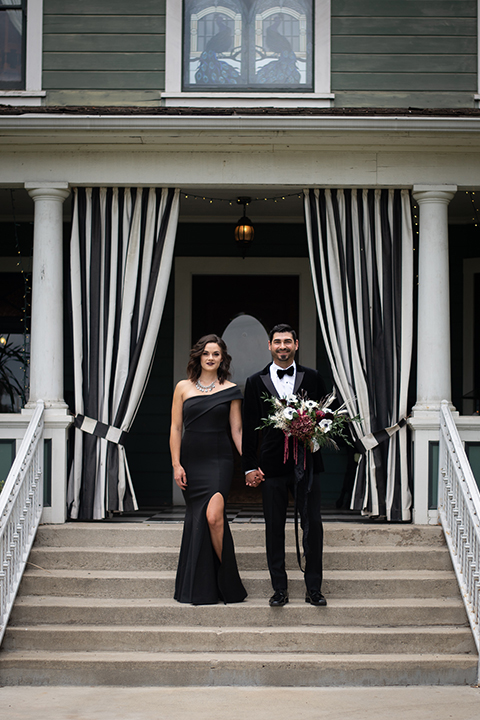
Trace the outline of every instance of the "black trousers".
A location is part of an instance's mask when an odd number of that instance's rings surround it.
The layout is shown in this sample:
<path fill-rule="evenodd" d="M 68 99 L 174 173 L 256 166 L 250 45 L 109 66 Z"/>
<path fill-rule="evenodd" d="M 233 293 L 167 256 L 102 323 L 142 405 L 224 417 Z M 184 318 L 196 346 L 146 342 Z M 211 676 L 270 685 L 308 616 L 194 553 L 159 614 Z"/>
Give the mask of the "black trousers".
<path fill-rule="evenodd" d="M 289 493 L 294 494 L 294 472 L 278 477 L 268 477 L 261 483 L 266 534 L 266 547 L 267 559 L 273 590 L 287 590 L 288 582 L 285 566 L 285 527 Z M 321 499 L 320 474 L 314 474 L 311 492 L 308 496 L 308 550 L 305 554 L 305 584 L 309 591 L 321 590 L 323 567 L 322 563 L 323 547 L 323 529 L 321 513 Z M 302 515 L 303 497 L 300 491 L 298 503 L 302 529 L 306 520 Z"/>

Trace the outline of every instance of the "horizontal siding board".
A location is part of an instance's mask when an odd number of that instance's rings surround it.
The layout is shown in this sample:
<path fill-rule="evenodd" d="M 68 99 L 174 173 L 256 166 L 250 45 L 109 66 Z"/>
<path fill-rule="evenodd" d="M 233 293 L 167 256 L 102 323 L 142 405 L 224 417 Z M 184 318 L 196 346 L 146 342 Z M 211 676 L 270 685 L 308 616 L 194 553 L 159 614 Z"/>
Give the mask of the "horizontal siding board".
<path fill-rule="evenodd" d="M 363 17 L 349 18 L 337 18 L 332 18 L 332 35 L 391 35 L 395 36 L 412 35 L 476 36 L 476 18 L 459 18 L 453 19 L 431 18 L 367 18 Z"/>
<path fill-rule="evenodd" d="M 332 57 L 332 72 L 390 72 L 394 73 L 398 72 L 443 73 L 476 73 L 477 56 L 471 55 L 417 55 L 393 54 L 385 55 L 337 54 Z"/>
<path fill-rule="evenodd" d="M 104 15 L 85 17 L 73 16 L 45 16 L 44 21 L 44 34 L 71 33 L 73 28 L 76 34 L 91 33 L 104 35 L 124 33 L 129 35 L 136 34 L 165 34 L 165 17 L 157 15 L 153 16 L 108 16 Z"/>
<path fill-rule="evenodd" d="M 356 53 L 387 54 L 392 53 L 396 54 L 403 53 L 428 54 L 471 54 L 476 56 L 477 50 L 477 41 L 476 36 L 459 37 L 409 36 L 379 36 L 373 37 L 368 35 L 348 36 L 343 35 L 331 37 L 332 54 L 341 53 Z"/>
<path fill-rule="evenodd" d="M 115 89 L 119 90 L 160 89 L 164 88 L 164 72 L 100 72 L 44 71 L 43 76 L 43 83 L 44 89 Z"/>
<path fill-rule="evenodd" d="M 332 16 L 353 16 L 372 17 L 385 16 L 408 17 L 476 17 L 476 0 L 332 0 L 331 7 Z"/>
<path fill-rule="evenodd" d="M 435 108 L 458 108 L 473 107 L 473 100 L 471 92 L 459 92 L 451 91 L 447 92 L 437 91 L 404 92 L 400 91 L 382 91 L 382 92 L 354 90 L 340 91 L 336 88 L 335 103 L 338 107 L 382 107 L 387 108 L 412 107 Z"/>
<path fill-rule="evenodd" d="M 44 63 L 44 70 L 67 70 L 80 71 L 99 70 L 120 71 L 138 71 L 143 70 L 152 71 L 165 70 L 165 61 L 164 54 L 156 53 L 50 53 L 45 56 Z"/>
<path fill-rule="evenodd" d="M 44 11 L 45 15 L 99 15 L 146 15 L 165 14 L 165 0 L 51 0 L 44 0 Z"/>
<path fill-rule="evenodd" d="M 156 52 L 165 50 L 165 35 L 153 34 L 142 34 L 132 35 L 126 34 L 104 35 L 100 44 L 98 34 L 65 34 L 61 35 L 56 34 L 52 35 L 44 35 L 43 46 L 45 53 L 54 52 L 70 52 L 74 53 L 89 52 L 105 53 L 112 52 Z"/>
<path fill-rule="evenodd" d="M 46 105 L 55 106 L 118 106 L 120 107 L 136 105 L 160 105 L 160 95 L 162 88 L 156 88 L 150 90 L 134 89 L 136 90 L 111 89 L 107 90 L 103 89 L 76 89 L 74 90 L 62 88 L 58 89 L 48 89 L 46 101 Z"/>
<path fill-rule="evenodd" d="M 340 73 L 332 72 L 332 91 L 345 90 L 398 91 L 467 91 L 476 92 L 477 79 L 475 74 L 443 74 L 409 73 L 369 73 L 365 74 L 355 73 Z"/>

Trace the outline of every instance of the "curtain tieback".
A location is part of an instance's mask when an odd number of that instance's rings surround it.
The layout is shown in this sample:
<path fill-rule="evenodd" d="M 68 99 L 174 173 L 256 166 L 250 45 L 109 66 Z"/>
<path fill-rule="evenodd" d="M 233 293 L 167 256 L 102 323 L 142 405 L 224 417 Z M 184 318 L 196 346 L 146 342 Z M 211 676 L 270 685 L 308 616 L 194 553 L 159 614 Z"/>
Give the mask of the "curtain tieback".
<path fill-rule="evenodd" d="M 406 425 L 407 420 L 404 416 L 399 422 L 394 425 L 366 435 L 362 438 L 360 440 L 367 451 L 371 450 L 386 440 L 387 440 L 396 432 Z"/>
<path fill-rule="evenodd" d="M 93 419 L 78 413 L 75 418 L 74 423 L 75 427 L 83 431 L 95 436 L 120 445 L 124 445 L 128 432 L 121 429 Z"/>

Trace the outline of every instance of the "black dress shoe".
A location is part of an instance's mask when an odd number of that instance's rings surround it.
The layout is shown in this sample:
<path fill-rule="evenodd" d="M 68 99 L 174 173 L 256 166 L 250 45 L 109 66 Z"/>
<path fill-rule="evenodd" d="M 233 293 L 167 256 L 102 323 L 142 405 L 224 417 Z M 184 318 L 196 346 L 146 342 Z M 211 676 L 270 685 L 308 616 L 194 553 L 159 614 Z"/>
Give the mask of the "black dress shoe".
<path fill-rule="evenodd" d="M 309 591 L 307 590 L 305 598 L 305 602 L 309 603 L 316 606 L 326 606 L 327 602 L 323 594 L 319 591 Z"/>
<path fill-rule="evenodd" d="M 289 599 L 288 596 L 288 592 L 285 590 L 276 590 L 272 596 L 269 601 L 270 606 L 275 607 L 283 606 L 288 603 Z"/>

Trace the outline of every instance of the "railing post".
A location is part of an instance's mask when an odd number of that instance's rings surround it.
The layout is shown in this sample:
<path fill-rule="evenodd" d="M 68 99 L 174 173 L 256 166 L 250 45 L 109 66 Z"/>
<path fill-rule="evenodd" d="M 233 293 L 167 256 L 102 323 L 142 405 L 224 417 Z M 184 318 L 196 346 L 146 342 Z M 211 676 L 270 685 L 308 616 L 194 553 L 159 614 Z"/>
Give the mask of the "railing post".
<path fill-rule="evenodd" d="M 447 400 L 441 402 L 440 415 L 440 445 L 438 478 L 439 496 L 438 511 L 448 547 L 477 648 L 480 654 L 480 586 L 479 577 L 480 555 L 480 493 L 467 458 Z M 480 658 L 476 680 L 480 683 Z"/>
<path fill-rule="evenodd" d="M 0 645 L 4 634 L 6 626 L 41 516 L 43 495 L 42 470 L 44 415 L 44 406 L 42 401 L 38 401 L 29 426 L 0 495 Z"/>

